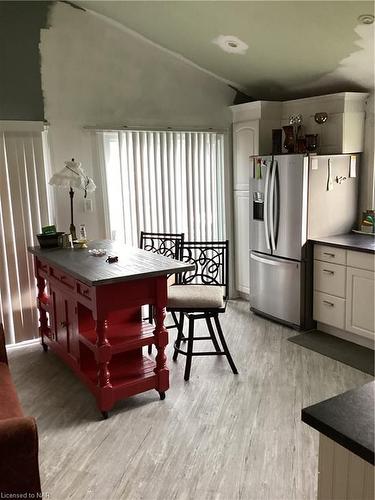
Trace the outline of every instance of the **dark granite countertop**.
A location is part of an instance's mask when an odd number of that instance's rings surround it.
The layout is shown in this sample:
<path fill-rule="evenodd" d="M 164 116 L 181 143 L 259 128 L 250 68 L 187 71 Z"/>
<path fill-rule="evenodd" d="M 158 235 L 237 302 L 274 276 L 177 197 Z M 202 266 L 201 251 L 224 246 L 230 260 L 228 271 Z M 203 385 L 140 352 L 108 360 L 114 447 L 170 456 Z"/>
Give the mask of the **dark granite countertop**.
<path fill-rule="evenodd" d="M 302 412 L 302 421 L 314 428 L 326 436 L 373 465 L 375 464 L 374 459 L 374 398 L 375 382 L 371 382 L 356 389 L 344 393 L 319 403 L 303 409 Z"/>
<path fill-rule="evenodd" d="M 339 247 L 350 250 L 372 253 L 375 253 L 375 236 L 352 233 L 347 234 L 317 238 L 310 239 L 309 241 L 326 245 L 331 246 Z"/>
<path fill-rule="evenodd" d="M 96 286 L 118 282 L 177 273 L 194 269 L 194 265 L 182 262 L 150 252 L 121 244 L 110 240 L 96 240 L 88 243 L 88 249 L 69 248 L 42 249 L 38 247 L 28 247 L 29 252 L 35 255 L 89 285 Z M 89 254 L 88 250 L 95 248 L 101 248 L 106 249 L 108 255 L 116 255 L 120 259 L 115 263 L 109 264 L 105 261 L 108 256 L 96 257 Z"/>

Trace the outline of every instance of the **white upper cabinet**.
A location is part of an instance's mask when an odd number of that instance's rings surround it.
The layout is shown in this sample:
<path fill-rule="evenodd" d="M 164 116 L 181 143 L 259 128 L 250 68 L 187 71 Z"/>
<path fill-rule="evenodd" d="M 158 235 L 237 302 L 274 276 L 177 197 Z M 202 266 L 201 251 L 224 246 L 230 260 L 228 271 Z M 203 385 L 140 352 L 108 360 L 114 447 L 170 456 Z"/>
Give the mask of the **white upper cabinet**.
<path fill-rule="evenodd" d="M 364 134 L 365 112 L 366 100 L 369 94 L 357 92 L 343 92 L 341 93 L 333 94 L 295 100 L 284 102 L 282 108 L 282 126 L 289 124 L 289 116 L 294 115 L 301 114 L 303 118 L 303 134 L 318 134 L 319 138 L 319 153 L 323 154 L 346 153 L 354 153 L 363 151 L 364 143 Z M 327 113 L 327 120 L 320 124 L 316 122 L 315 117 L 316 113 Z"/>
<path fill-rule="evenodd" d="M 233 117 L 233 153 L 234 173 L 233 177 L 235 190 L 249 190 L 249 177 L 251 162 L 250 157 L 254 155 L 261 155 L 270 154 L 272 150 L 272 129 L 276 128 L 280 128 L 281 112 L 281 103 L 277 102 L 259 101 L 231 106 Z"/>
<path fill-rule="evenodd" d="M 249 190 L 249 176 L 251 161 L 250 157 L 259 153 L 259 121 L 255 120 L 233 124 L 233 139 L 234 183 L 234 190 Z"/>

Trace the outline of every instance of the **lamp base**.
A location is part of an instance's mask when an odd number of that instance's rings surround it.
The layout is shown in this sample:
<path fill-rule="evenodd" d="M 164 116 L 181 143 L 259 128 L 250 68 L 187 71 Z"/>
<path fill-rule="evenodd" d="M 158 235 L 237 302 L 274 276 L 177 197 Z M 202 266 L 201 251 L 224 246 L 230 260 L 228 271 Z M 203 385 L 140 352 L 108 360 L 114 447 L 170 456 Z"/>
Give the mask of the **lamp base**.
<path fill-rule="evenodd" d="M 72 240 L 75 241 L 77 239 L 76 234 L 76 229 L 74 224 L 70 224 L 70 233 L 72 236 Z"/>

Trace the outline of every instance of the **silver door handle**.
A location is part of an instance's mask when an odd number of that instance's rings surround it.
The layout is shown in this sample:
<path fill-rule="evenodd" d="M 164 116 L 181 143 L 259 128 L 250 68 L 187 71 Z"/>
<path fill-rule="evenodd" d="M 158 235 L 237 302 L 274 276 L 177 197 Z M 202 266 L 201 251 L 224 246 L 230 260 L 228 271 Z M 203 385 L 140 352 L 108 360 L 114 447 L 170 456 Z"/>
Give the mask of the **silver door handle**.
<path fill-rule="evenodd" d="M 328 274 L 333 275 L 334 273 L 335 272 L 331 270 L 323 269 L 323 272 Z"/>
<path fill-rule="evenodd" d="M 334 303 L 324 300 L 323 299 L 323 303 L 329 306 L 330 307 L 334 307 Z"/>
<path fill-rule="evenodd" d="M 274 192 L 275 188 L 276 168 L 277 166 L 275 161 L 273 160 L 272 159 L 271 165 L 272 169 L 270 187 L 269 194 L 270 192 L 270 227 L 271 247 L 272 251 L 275 251 L 276 247 L 275 237 L 274 232 Z"/>
<path fill-rule="evenodd" d="M 268 216 L 268 204 L 269 194 L 268 190 L 270 173 L 270 167 L 268 167 L 266 173 L 265 189 L 264 204 L 264 223 L 265 231 L 266 247 L 269 251 L 270 249 L 269 235 Z"/>
<path fill-rule="evenodd" d="M 293 261 L 283 260 L 282 262 L 280 261 L 269 258 L 263 258 L 257 255 L 251 254 L 250 255 L 251 259 L 262 263 L 271 265 L 276 266 L 283 266 L 288 265 L 297 266 L 298 268 L 298 263 Z"/>

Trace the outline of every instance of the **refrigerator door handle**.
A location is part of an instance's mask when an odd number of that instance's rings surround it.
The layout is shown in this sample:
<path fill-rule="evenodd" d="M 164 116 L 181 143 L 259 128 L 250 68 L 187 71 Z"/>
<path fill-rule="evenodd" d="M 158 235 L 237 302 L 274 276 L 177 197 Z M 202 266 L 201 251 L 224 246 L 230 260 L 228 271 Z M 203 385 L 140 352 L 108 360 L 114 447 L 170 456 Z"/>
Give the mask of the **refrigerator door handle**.
<path fill-rule="evenodd" d="M 269 214 L 269 190 L 270 172 L 272 168 L 272 163 L 274 162 L 271 162 L 266 170 L 265 190 L 264 201 L 264 222 L 265 234 L 266 246 L 269 251 L 271 249 L 270 245 L 269 236 L 269 226 L 268 222 Z"/>
<path fill-rule="evenodd" d="M 276 166 L 275 171 L 276 169 L 275 178 L 275 201 L 276 199 L 275 206 L 276 207 L 275 214 L 274 234 L 275 246 L 275 250 L 277 249 L 278 237 L 279 233 L 280 213 L 280 187 L 279 170 L 279 166 L 277 160 L 276 161 Z"/>
<path fill-rule="evenodd" d="M 289 261 L 285 259 L 282 260 L 282 261 L 270 258 L 271 257 L 264 258 L 254 254 L 255 253 L 251 253 L 250 256 L 251 259 L 265 264 L 276 266 L 284 266 L 288 265 L 296 267 L 294 266 L 298 265 L 298 263 L 294 261 Z"/>
<path fill-rule="evenodd" d="M 274 216 L 274 209 L 275 187 L 275 182 L 277 165 L 277 161 L 273 159 L 272 164 L 272 169 L 270 185 L 269 196 L 270 200 L 269 205 L 270 205 L 269 209 L 270 215 L 269 214 L 270 222 L 270 230 L 271 250 L 275 251 L 276 247 L 275 237 Z"/>

